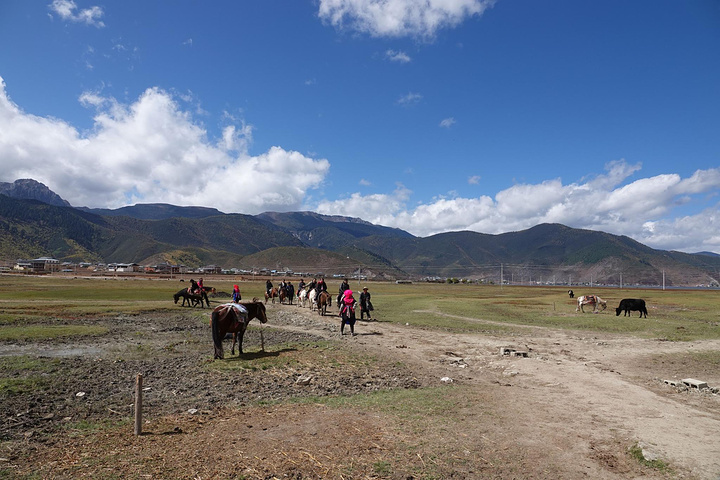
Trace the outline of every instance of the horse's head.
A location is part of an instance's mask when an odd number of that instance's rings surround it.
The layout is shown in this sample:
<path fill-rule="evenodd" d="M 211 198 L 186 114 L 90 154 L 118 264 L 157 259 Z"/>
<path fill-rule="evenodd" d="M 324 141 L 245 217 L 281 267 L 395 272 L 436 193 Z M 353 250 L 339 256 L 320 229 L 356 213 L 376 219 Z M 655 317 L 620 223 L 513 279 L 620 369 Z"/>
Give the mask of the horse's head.
<path fill-rule="evenodd" d="M 174 302 L 176 305 L 178 301 L 180 296 L 177 292 L 176 294 L 173 295 L 174 301 Z"/>
<path fill-rule="evenodd" d="M 261 302 L 254 302 L 254 303 L 257 307 L 258 311 L 256 316 L 257 316 L 261 323 L 267 323 L 266 309 L 264 304 Z"/>

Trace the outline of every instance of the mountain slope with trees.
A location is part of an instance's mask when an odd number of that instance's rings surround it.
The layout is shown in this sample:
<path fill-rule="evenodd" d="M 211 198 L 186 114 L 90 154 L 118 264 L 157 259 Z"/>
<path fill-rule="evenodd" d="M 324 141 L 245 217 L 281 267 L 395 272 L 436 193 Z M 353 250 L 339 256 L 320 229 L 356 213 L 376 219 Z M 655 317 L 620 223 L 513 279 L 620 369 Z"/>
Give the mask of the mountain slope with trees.
<path fill-rule="evenodd" d="M 323 215 L 312 212 L 266 213 L 259 215 L 226 214 L 206 207 L 181 207 L 164 204 L 137 205 L 114 210 L 80 209 L 0 194 L 0 256 L 7 264 L 21 258 L 52 256 L 62 261 L 119 262 L 145 263 L 163 261 L 195 267 L 210 264 L 226 267 L 274 267 L 278 265 L 298 271 L 325 271 L 342 274 L 361 272 L 384 278 L 452 277 L 530 283 L 590 282 L 612 284 L 625 283 L 683 285 L 716 284 L 720 276 L 720 256 L 706 253 L 692 254 L 655 250 L 627 237 L 553 224 L 542 224 L 523 231 L 492 235 L 466 231 L 443 233 L 421 238 L 399 229 L 375 225 L 357 218 Z M 50 189 L 24 181 L 31 190 L 42 191 Z"/>

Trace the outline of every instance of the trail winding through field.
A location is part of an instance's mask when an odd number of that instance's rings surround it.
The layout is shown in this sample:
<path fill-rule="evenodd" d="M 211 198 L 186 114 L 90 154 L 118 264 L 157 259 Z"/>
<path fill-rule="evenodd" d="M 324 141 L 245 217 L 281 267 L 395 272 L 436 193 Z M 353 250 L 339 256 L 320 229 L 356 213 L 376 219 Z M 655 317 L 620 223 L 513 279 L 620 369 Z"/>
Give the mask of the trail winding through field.
<path fill-rule="evenodd" d="M 451 378 L 457 383 L 482 385 L 499 391 L 496 408 L 504 412 L 502 423 L 509 437 L 517 438 L 517 448 L 544 451 L 555 461 L 562 457 L 577 464 L 577 473 L 596 478 L 624 477 L 622 468 L 612 468 L 617 459 L 609 445 L 641 446 L 648 460 L 657 459 L 668 463 L 683 475 L 699 478 L 720 479 L 720 397 L 706 392 L 680 391 L 664 383 L 671 371 L 663 369 L 662 354 L 669 355 L 720 349 L 720 341 L 673 342 L 517 325 L 528 331 L 511 339 L 473 334 L 430 332 L 410 326 L 378 322 L 358 322 L 356 337 L 346 336 L 346 340 L 386 355 L 396 356 L 409 363 L 420 364 L 428 375 Z M 322 317 L 297 309 L 317 322 L 311 333 L 325 336 L 338 334 L 336 317 Z M 720 372 L 708 371 L 682 373 L 680 378 L 699 377 L 714 387 L 720 386 Z M 499 354 L 502 346 L 529 353 L 527 358 Z M 480 322 L 485 320 L 455 317 Z"/>

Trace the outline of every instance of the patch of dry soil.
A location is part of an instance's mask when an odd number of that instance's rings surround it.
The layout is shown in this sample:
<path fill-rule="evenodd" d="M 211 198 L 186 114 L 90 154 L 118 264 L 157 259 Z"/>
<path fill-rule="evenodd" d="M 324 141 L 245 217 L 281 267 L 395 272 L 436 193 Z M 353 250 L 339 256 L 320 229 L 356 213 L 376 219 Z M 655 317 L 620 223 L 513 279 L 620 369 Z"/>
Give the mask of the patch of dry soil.
<path fill-rule="evenodd" d="M 338 317 L 324 317 L 296 306 L 268 305 L 269 324 L 247 332 L 243 357 L 228 357 L 222 362 L 250 362 L 259 356 L 300 356 L 298 366 L 268 372 L 244 370 L 222 372 L 208 367 L 212 352 L 207 324 L 190 315 L 122 317 L 111 324 L 113 335 L 69 344 L 0 346 L 0 354 L 20 350 L 52 356 L 53 365 L 64 375 L 61 382 L 40 383 L 33 393 L 3 396 L 0 454 L 0 476 L 54 478 L 298 478 L 599 478 L 720 478 L 720 400 L 717 395 L 674 389 L 661 381 L 676 376 L 701 378 L 713 386 L 720 386 L 720 372 L 689 364 L 686 373 L 663 363 L 661 355 L 720 349 L 720 342 L 675 343 L 535 328 L 512 338 L 430 332 L 408 326 L 379 322 L 357 322 L 357 336 L 340 336 Z M 435 386 L 448 402 L 448 420 L 436 415 L 420 421 L 358 407 L 330 407 L 325 404 L 285 402 L 296 397 L 346 396 L 392 389 L 415 389 Z M 144 436 L 131 435 L 134 373 L 142 372 L 149 389 L 146 393 Z M 374 361 L 338 367 L 312 351 L 321 339 L 354 355 L 370 355 Z M 626 452 L 636 444 L 670 466 L 665 469 L 642 464 Z M 122 423 L 98 429 L 81 429 L 77 420 L 96 422 L 107 418 Z M 529 352 L 527 358 L 500 355 L 501 346 Z M 90 352 L 81 356 L 63 354 L 62 348 Z M 262 338 L 267 352 L 258 352 Z"/>

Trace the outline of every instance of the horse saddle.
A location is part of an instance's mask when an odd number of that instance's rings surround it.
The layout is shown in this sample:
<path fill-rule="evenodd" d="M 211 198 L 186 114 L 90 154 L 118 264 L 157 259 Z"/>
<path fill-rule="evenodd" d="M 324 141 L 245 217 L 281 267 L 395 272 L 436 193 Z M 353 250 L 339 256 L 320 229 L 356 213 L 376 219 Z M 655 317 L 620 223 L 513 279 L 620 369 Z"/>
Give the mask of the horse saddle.
<path fill-rule="evenodd" d="M 248 313 L 247 309 L 243 305 L 236 303 L 226 303 L 219 306 L 224 308 L 223 317 L 234 311 L 236 314 L 235 320 L 232 326 L 233 329 L 237 329 L 240 323 L 243 323 L 247 319 Z"/>

